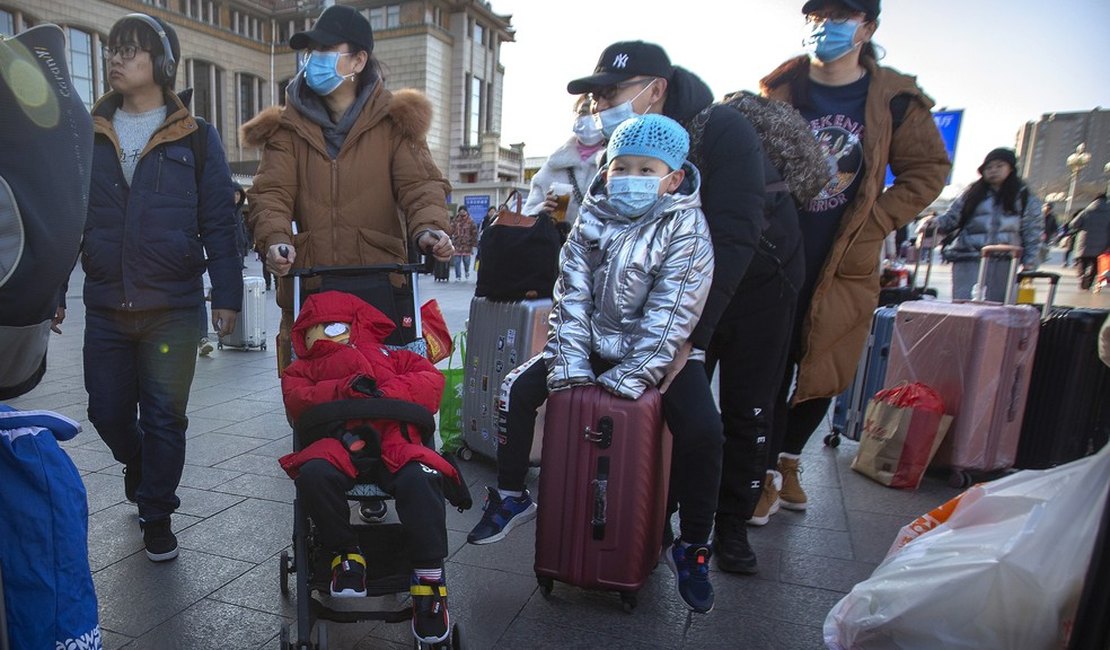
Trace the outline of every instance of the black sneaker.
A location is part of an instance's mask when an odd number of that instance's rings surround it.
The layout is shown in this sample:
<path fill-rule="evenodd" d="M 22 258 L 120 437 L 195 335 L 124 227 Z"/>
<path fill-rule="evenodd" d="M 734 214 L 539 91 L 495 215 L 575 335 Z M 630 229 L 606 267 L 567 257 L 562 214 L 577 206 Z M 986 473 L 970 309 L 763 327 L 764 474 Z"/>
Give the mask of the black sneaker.
<path fill-rule="evenodd" d="M 142 476 L 141 453 L 131 462 L 126 464 L 123 469 L 125 496 L 126 500 L 132 503 L 136 503 L 137 499 L 137 491 L 141 482 Z"/>
<path fill-rule="evenodd" d="M 179 551 L 177 539 L 171 528 L 171 519 L 167 518 L 140 524 L 143 532 L 146 555 L 152 562 L 163 562 L 172 560 L 178 557 Z"/>
<path fill-rule="evenodd" d="M 482 518 L 468 535 L 468 544 L 485 544 L 501 541 L 515 527 L 536 518 L 537 504 L 532 500 L 528 491 L 524 490 L 521 496 L 502 499 L 497 489 L 487 486 L 487 498 Z"/>
<path fill-rule="evenodd" d="M 737 517 L 724 516 L 717 519 L 715 531 L 715 554 L 717 558 L 717 565 L 719 569 L 726 572 L 751 575 L 756 574 L 758 569 L 756 556 L 748 541 L 746 524 Z"/>
<path fill-rule="evenodd" d="M 375 500 L 362 503 L 359 508 L 358 515 L 361 520 L 366 523 L 379 523 L 383 521 L 387 515 L 388 509 L 385 500 Z"/>
<path fill-rule="evenodd" d="M 361 554 L 348 552 L 336 556 L 331 563 L 332 573 L 332 579 L 330 585 L 330 596 L 341 598 L 348 597 L 365 597 L 367 593 L 365 584 L 366 562 Z"/>
<path fill-rule="evenodd" d="M 414 637 L 420 642 L 431 644 L 443 642 L 450 635 L 451 623 L 447 607 L 447 590 L 444 578 L 438 581 L 418 578 L 414 573 L 410 589 L 413 606 L 412 629 Z"/>

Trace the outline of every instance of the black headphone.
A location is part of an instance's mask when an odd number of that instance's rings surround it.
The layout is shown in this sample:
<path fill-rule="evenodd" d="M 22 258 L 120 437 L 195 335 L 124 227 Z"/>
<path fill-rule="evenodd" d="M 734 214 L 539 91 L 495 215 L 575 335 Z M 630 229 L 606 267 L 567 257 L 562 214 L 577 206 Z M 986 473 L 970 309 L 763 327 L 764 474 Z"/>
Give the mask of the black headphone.
<path fill-rule="evenodd" d="M 141 13 L 132 13 L 125 16 L 124 19 L 133 19 L 141 21 L 151 27 L 160 39 L 163 52 L 163 54 L 152 59 L 154 82 L 160 86 L 170 85 L 175 79 L 177 64 L 173 54 L 172 47 L 164 26 L 157 20 L 149 15 Z"/>

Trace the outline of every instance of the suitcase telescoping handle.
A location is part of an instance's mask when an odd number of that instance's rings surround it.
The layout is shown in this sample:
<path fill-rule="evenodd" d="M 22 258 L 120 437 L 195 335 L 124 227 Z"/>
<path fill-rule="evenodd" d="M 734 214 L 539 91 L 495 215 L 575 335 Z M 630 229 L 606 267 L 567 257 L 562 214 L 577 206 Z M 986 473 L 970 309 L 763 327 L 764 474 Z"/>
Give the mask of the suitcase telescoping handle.
<path fill-rule="evenodd" d="M 1055 296 L 1061 276 L 1060 274 L 1040 271 L 1022 271 L 1017 274 L 1017 279 L 1020 280 L 1028 279 L 1032 280 L 1041 279 L 1048 279 L 1050 282 L 1049 292 L 1042 309 L 1042 320 L 1046 320 L 1049 316 L 1051 307 L 1054 305 Z"/>
<path fill-rule="evenodd" d="M 927 241 L 931 244 L 935 243 L 934 239 L 938 231 L 937 226 L 928 224 L 924 228 L 920 228 L 916 238 L 917 258 L 915 262 L 913 279 L 916 285 L 916 280 L 919 276 L 919 269 L 922 256 L 927 254 L 928 258 L 926 264 L 926 272 L 923 284 L 921 285 L 922 290 L 928 289 L 933 263 L 933 246 L 929 246 L 926 252 L 925 242 Z"/>
<path fill-rule="evenodd" d="M 1020 246 L 998 244 L 981 247 L 981 255 L 978 275 L 977 292 L 973 299 L 977 302 L 985 302 L 985 286 L 987 262 L 991 257 L 998 255 L 1010 255 L 1010 266 L 1004 304 L 1013 304 L 1014 292 L 1014 286 L 1016 282 L 1017 269 L 1023 250 Z"/>

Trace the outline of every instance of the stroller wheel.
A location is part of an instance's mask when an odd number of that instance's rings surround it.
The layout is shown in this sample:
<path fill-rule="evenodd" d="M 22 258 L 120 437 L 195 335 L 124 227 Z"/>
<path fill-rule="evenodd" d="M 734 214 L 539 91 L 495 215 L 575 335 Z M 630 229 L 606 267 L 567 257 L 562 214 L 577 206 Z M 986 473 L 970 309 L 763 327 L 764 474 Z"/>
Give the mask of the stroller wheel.
<path fill-rule="evenodd" d="M 279 643 L 281 650 L 294 650 L 290 642 L 290 628 L 288 624 L 281 625 L 279 636 Z"/>
<path fill-rule="evenodd" d="M 327 624 L 320 620 L 317 624 L 317 639 L 316 650 L 328 650 L 328 643 Z"/>
<path fill-rule="evenodd" d="M 281 594 L 284 596 L 289 596 L 289 578 L 292 561 L 287 550 L 283 550 L 280 555 L 279 563 L 280 581 L 279 585 Z"/>

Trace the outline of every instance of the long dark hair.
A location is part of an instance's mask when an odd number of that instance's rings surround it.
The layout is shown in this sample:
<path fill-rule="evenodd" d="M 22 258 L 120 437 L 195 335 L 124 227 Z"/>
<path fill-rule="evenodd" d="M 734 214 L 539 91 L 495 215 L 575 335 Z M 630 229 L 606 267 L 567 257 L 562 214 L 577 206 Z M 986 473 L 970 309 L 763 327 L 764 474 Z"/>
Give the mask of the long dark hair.
<path fill-rule="evenodd" d="M 1005 213 L 1016 214 L 1025 207 L 1018 208 L 1018 197 L 1025 184 L 1019 177 L 1016 171 L 1012 169 L 997 191 L 998 198 Z M 964 192 L 964 202 L 961 212 L 961 219 L 965 222 L 972 216 L 977 206 L 985 200 L 992 191 L 990 185 L 981 177 Z"/>

